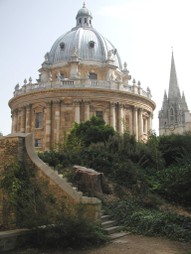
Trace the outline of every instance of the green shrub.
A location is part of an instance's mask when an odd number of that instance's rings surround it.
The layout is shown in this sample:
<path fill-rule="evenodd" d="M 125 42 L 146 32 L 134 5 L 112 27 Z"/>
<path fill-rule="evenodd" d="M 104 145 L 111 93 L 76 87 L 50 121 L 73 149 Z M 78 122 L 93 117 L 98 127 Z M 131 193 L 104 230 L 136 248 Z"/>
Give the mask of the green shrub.
<path fill-rule="evenodd" d="M 163 212 L 159 210 L 155 209 L 146 209 L 140 202 L 130 199 L 127 200 L 115 202 L 109 205 L 109 210 L 113 217 L 118 220 L 120 224 L 124 225 L 128 231 L 135 233 L 140 234 L 151 236 L 164 236 L 170 239 L 181 241 L 191 241 L 191 218 L 186 217 L 171 213 L 167 212 Z"/>
<path fill-rule="evenodd" d="M 92 222 L 87 219 L 84 215 L 84 210 L 83 206 L 77 206 L 73 213 L 64 213 L 66 214 L 59 213 L 55 224 L 45 226 L 41 227 L 37 227 L 33 230 L 31 234 L 28 235 L 27 241 L 25 241 L 25 246 L 28 248 L 42 249 L 46 250 L 46 249 L 50 250 L 54 249 L 55 250 L 59 249 L 72 248 L 80 248 L 100 245 L 108 240 L 106 235 L 104 231 L 99 223 Z M 21 240 L 21 246 L 23 246 L 23 242 Z"/>

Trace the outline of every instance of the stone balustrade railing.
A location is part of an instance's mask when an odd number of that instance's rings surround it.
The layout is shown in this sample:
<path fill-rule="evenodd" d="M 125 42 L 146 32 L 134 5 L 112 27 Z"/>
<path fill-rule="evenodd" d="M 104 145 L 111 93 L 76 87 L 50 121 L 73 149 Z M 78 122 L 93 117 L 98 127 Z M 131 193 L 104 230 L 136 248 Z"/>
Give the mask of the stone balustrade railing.
<path fill-rule="evenodd" d="M 125 91 L 130 92 L 144 96 L 148 98 L 152 97 L 149 89 L 146 90 L 148 91 L 144 91 L 140 86 L 135 84 L 131 85 L 127 85 L 120 82 L 97 80 L 84 79 L 74 80 L 65 79 L 63 80 L 50 81 L 45 83 L 41 82 L 37 83 L 31 83 L 25 84 L 20 88 L 18 84 L 15 88 L 14 95 L 14 97 L 25 94 L 26 93 L 34 91 L 38 91 L 50 89 L 65 88 L 92 88 L 107 89 Z"/>

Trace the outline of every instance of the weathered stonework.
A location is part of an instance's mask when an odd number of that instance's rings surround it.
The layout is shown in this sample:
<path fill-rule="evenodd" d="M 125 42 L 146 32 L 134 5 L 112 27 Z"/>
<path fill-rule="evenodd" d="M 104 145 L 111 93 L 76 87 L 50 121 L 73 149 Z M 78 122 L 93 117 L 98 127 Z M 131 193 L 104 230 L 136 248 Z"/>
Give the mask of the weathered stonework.
<path fill-rule="evenodd" d="M 6 137 L 2 137 L 0 140 L 0 157 L 1 161 L 0 170 L 0 174 L 4 169 L 5 165 L 9 164 L 11 162 L 16 158 L 23 163 L 31 167 L 35 171 L 36 178 L 40 182 L 46 183 L 47 189 L 55 198 L 58 204 L 60 203 L 66 202 L 72 206 L 76 204 L 83 204 L 85 207 L 85 213 L 87 213 L 87 218 L 94 220 L 99 220 L 101 213 L 101 201 L 96 198 L 91 198 L 83 196 L 82 193 L 76 191 L 65 179 L 60 177 L 57 173 L 48 166 L 41 160 L 40 160 L 35 151 L 33 145 L 33 138 L 32 134 L 21 134 L 19 135 L 10 135 Z M 4 197 L 2 191 L 0 194 L 0 225 L 3 224 L 3 211 L 5 203 L 3 201 Z"/>
<path fill-rule="evenodd" d="M 76 27 L 58 39 L 53 45 L 50 51 L 45 55 L 45 59 L 39 71 L 40 73 L 37 83 L 33 83 L 31 78 L 20 87 L 18 83 L 15 87 L 14 96 L 9 102 L 12 113 L 12 133 L 28 133 L 32 132 L 34 135 L 34 142 L 36 150 L 48 150 L 53 147 L 58 143 L 63 142 L 66 134 L 68 133 L 75 122 L 79 123 L 88 120 L 93 116 L 98 116 L 103 118 L 106 123 L 110 125 L 121 134 L 127 129 L 131 134 L 135 135 L 137 140 L 147 140 L 147 135 L 152 127 L 152 117 L 155 104 L 151 99 L 151 93 L 148 87 L 146 91 L 142 89 L 140 82 L 134 81 L 130 84 L 131 77 L 129 74 L 126 63 L 122 66 L 119 54 L 116 48 L 105 38 L 94 29 L 92 25 L 92 16 L 89 10 L 84 6 L 79 11 L 76 17 Z"/>

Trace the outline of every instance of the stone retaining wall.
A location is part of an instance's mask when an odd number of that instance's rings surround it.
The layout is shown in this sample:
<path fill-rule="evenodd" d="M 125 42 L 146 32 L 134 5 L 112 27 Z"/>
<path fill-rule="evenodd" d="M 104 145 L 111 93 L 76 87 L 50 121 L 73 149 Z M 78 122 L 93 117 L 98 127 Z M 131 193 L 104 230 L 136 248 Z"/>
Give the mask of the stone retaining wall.
<path fill-rule="evenodd" d="M 101 215 L 101 201 L 98 199 L 93 197 L 93 198 L 83 196 L 81 192 L 76 191 L 66 180 L 62 178 L 53 170 L 38 157 L 34 149 L 33 144 L 33 138 L 32 134 L 22 134 L 20 133 L 16 135 L 9 135 L 5 137 L 0 137 L 0 172 L 4 170 L 5 165 L 16 159 L 31 166 L 34 170 L 36 174 L 38 181 L 42 181 L 47 183 L 47 187 L 49 191 L 53 194 L 56 199 L 58 203 L 63 201 L 63 199 L 65 203 L 67 201 L 70 205 L 81 204 L 85 205 L 85 209 L 84 209 L 86 217 L 92 220 L 99 220 Z M 8 244 L 7 237 L 8 233 L 1 232 L 0 239 L 1 239 L 0 244 L 1 248 L 11 248 L 9 247 L 15 244 Z M 3 218 L 3 195 L 0 191 L 0 225 L 2 224 Z M 14 240 L 10 240 L 10 243 L 15 241 Z M 5 236 L 3 239 L 3 235 Z"/>

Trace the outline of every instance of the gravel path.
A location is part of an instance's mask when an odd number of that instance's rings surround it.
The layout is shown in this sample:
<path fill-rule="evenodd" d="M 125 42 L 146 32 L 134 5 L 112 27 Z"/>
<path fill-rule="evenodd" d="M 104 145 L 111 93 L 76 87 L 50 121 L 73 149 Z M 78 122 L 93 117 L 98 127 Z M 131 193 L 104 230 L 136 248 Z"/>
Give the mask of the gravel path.
<path fill-rule="evenodd" d="M 184 243 L 172 241 L 161 238 L 152 237 L 148 237 L 133 235 L 129 235 L 124 237 L 106 245 L 96 249 L 86 250 L 77 251 L 73 251 L 47 252 L 47 253 L 43 252 L 43 254 L 50 254 L 48 253 L 54 254 L 191 254 L 191 242 L 189 243 Z"/>

